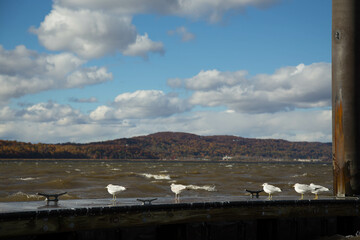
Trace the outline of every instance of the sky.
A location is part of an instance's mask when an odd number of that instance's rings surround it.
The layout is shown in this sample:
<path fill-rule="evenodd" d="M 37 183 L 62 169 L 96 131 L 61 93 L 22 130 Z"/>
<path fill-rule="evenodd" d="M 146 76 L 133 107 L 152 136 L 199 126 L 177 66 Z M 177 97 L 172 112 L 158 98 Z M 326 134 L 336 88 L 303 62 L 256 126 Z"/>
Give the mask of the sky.
<path fill-rule="evenodd" d="M 228 135 L 264 139 L 273 138 L 294 141 L 308 141 L 331 142 L 331 1 L 326 0 L 92 0 L 1 0 L 0 5 L 0 139 L 39 143 L 59 143 L 72 142 L 83 143 L 146 135 L 162 131 L 186 132 L 204 136 L 213 135 Z"/>

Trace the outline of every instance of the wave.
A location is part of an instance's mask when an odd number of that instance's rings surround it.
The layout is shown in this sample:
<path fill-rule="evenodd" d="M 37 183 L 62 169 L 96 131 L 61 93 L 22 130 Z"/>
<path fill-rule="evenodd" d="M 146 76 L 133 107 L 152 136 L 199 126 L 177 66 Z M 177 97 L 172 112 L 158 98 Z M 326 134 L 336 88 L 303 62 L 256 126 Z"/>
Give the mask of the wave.
<path fill-rule="evenodd" d="M 155 175 L 157 174 L 142 173 L 138 175 L 143 176 L 149 179 L 152 178 L 154 178 L 156 180 L 169 180 L 171 179 L 169 175 L 161 174 Z"/>
<path fill-rule="evenodd" d="M 14 193 L 7 196 L 6 197 L 5 199 L 8 201 L 32 201 L 43 200 L 44 198 L 45 197 L 34 194 L 27 194 L 23 192 L 19 191 L 19 192 Z"/>
<path fill-rule="evenodd" d="M 13 193 L 3 197 L 0 197 L 0 202 L 11 202 L 30 201 L 38 201 L 45 200 L 45 197 L 40 195 L 34 194 L 29 194 L 19 191 L 20 192 Z M 68 193 L 66 194 L 61 196 L 62 199 L 77 199 L 80 198 L 75 195 L 69 195 Z"/>
<path fill-rule="evenodd" d="M 186 186 L 188 189 L 197 190 L 201 190 L 212 191 L 216 191 L 216 190 L 215 186 L 206 185 L 202 186 L 192 185 L 188 185 Z"/>
<path fill-rule="evenodd" d="M 27 181 L 29 181 L 39 179 L 38 177 L 34 178 L 35 177 L 28 177 L 24 178 L 20 177 L 21 178 L 16 178 L 16 180 Z"/>
<path fill-rule="evenodd" d="M 305 177 L 309 174 L 305 173 L 302 173 L 304 174 L 296 174 L 290 177 L 296 178 L 297 177 Z"/>

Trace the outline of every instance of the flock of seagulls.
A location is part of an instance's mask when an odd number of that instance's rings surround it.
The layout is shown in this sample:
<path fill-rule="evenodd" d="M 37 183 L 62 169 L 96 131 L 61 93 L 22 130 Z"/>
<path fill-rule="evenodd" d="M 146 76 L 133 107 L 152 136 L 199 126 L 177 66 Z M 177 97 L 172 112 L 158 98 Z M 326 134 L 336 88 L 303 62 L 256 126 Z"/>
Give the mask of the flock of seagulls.
<path fill-rule="evenodd" d="M 301 194 L 301 198 L 299 199 L 303 199 L 304 194 L 310 192 L 316 195 L 314 199 L 318 199 L 318 195 L 320 192 L 324 192 L 329 191 L 329 189 L 320 185 L 316 185 L 312 183 L 310 185 L 297 183 L 293 186 L 297 193 Z M 181 192 L 187 189 L 188 189 L 186 185 L 172 183 L 170 186 L 171 190 L 175 195 L 175 201 L 178 202 L 180 197 Z M 113 201 L 116 201 L 116 194 L 120 193 L 126 190 L 126 188 L 122 186 L 110 184 L 106 187 L 109 194 L 113 195 Z M 263 190 L 265 193 L 269 194 L 269 195 L 268 199 L 271 200 L 273 194 L 278 192 L 282 192 L 282 190 L 278 187 L 271 185 L 267 183 L 263 183 L 265 184 L 262 184 Z"/>
<path fill-rule="evenodd" d="M 315 194 L 315 198 L 313 199 L 318 199 L 318 195 L 320 192 L 324 192 L 329 191 L 329 189 L 320 185 L 316 185 L 312 183 L 309 185 L 296 183 L 293 187 L 294 187 L 294 189 L 297 193 L 301 194 L 301 198 L 300 199 L 302 200 L 305 193 L 311 192 L 311 193 Z M 276 187 L 267 183 L 262 184 L 264 192 L 268 193 L 269 195 L 268 199 L 272 199 L 272 194 L 277 192 L 281 192 L 281 189 L 278 187 Z"/>
<path fill-rule="evenodd" d="M 304 184 L 295 183 L 294 188 L 296 192 L 301 194 L 301 198 L 299 199 L 303 199 L 303 195 L 308 192 L 315 194 L 315 198 L 313 199 L 318 199 L 318 193 L 323 192 L 329 191 L 329 189 L 320 185 L 316 185 L 312 183 L 310 185 Z"/>

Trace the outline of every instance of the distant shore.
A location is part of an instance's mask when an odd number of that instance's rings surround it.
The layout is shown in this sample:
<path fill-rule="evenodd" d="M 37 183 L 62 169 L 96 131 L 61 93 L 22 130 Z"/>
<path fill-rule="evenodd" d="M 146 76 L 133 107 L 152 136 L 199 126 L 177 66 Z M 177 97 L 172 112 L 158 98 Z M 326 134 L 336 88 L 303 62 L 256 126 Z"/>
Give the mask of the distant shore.
<path fill-rule="evenodd" d="M 277 163 L 292 164 L 296 163 L 303 164 L 331 164 L 331 161 L 317 160 L 312 160 L 306 161 L 302 160 L 280 159 L 263 159 L 259 160 L 239 159 L 226 160 L 216 159 L 197 159 L 193 158 L 175 159 L 52 159 L 46 158 L 42 159 L 28 158 L 30 159 L 20 158 L 11 158 L 5 159 L 0 159 L 0 162 L 9 162 L 13 161 L 28 162 L 158 162 L 184 162 L 207 163 L 225 163 L 223 164 L 240 163 L 248 164 L 257 163 Z"/>

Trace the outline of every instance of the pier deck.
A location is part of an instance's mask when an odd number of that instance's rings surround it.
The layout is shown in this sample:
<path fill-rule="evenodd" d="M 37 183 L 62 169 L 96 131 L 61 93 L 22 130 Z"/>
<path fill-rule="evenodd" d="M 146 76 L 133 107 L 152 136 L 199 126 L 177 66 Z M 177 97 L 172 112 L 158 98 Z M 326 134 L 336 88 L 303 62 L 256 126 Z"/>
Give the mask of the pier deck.
<path fill-rule="evenodd" d="M 174 198 L 159 198 L 150 205 L 142 203 L 135 198 L 120 198 L 114 203 L 109 199 L 61 200 L 57 203 L 43 201 L 25 202 L 0 202 L 0 239 L 15 238 L 16 239 L 39 239 L 45 236 L 59 237 L 63 239 L 97 239 L 102 236 L 108 239 L 301 239 L 339 234 L 346 235 L 355 234 L 360 228 L 359 198 L 321 198 L 317 200 L 308 199 L 302 200 L 276 197 L 272 200 L 268 200 L 262 195 L 259 199 L 247 197 L 187 198 L 181 198 L 179 203 L 175 203 Z"/>

